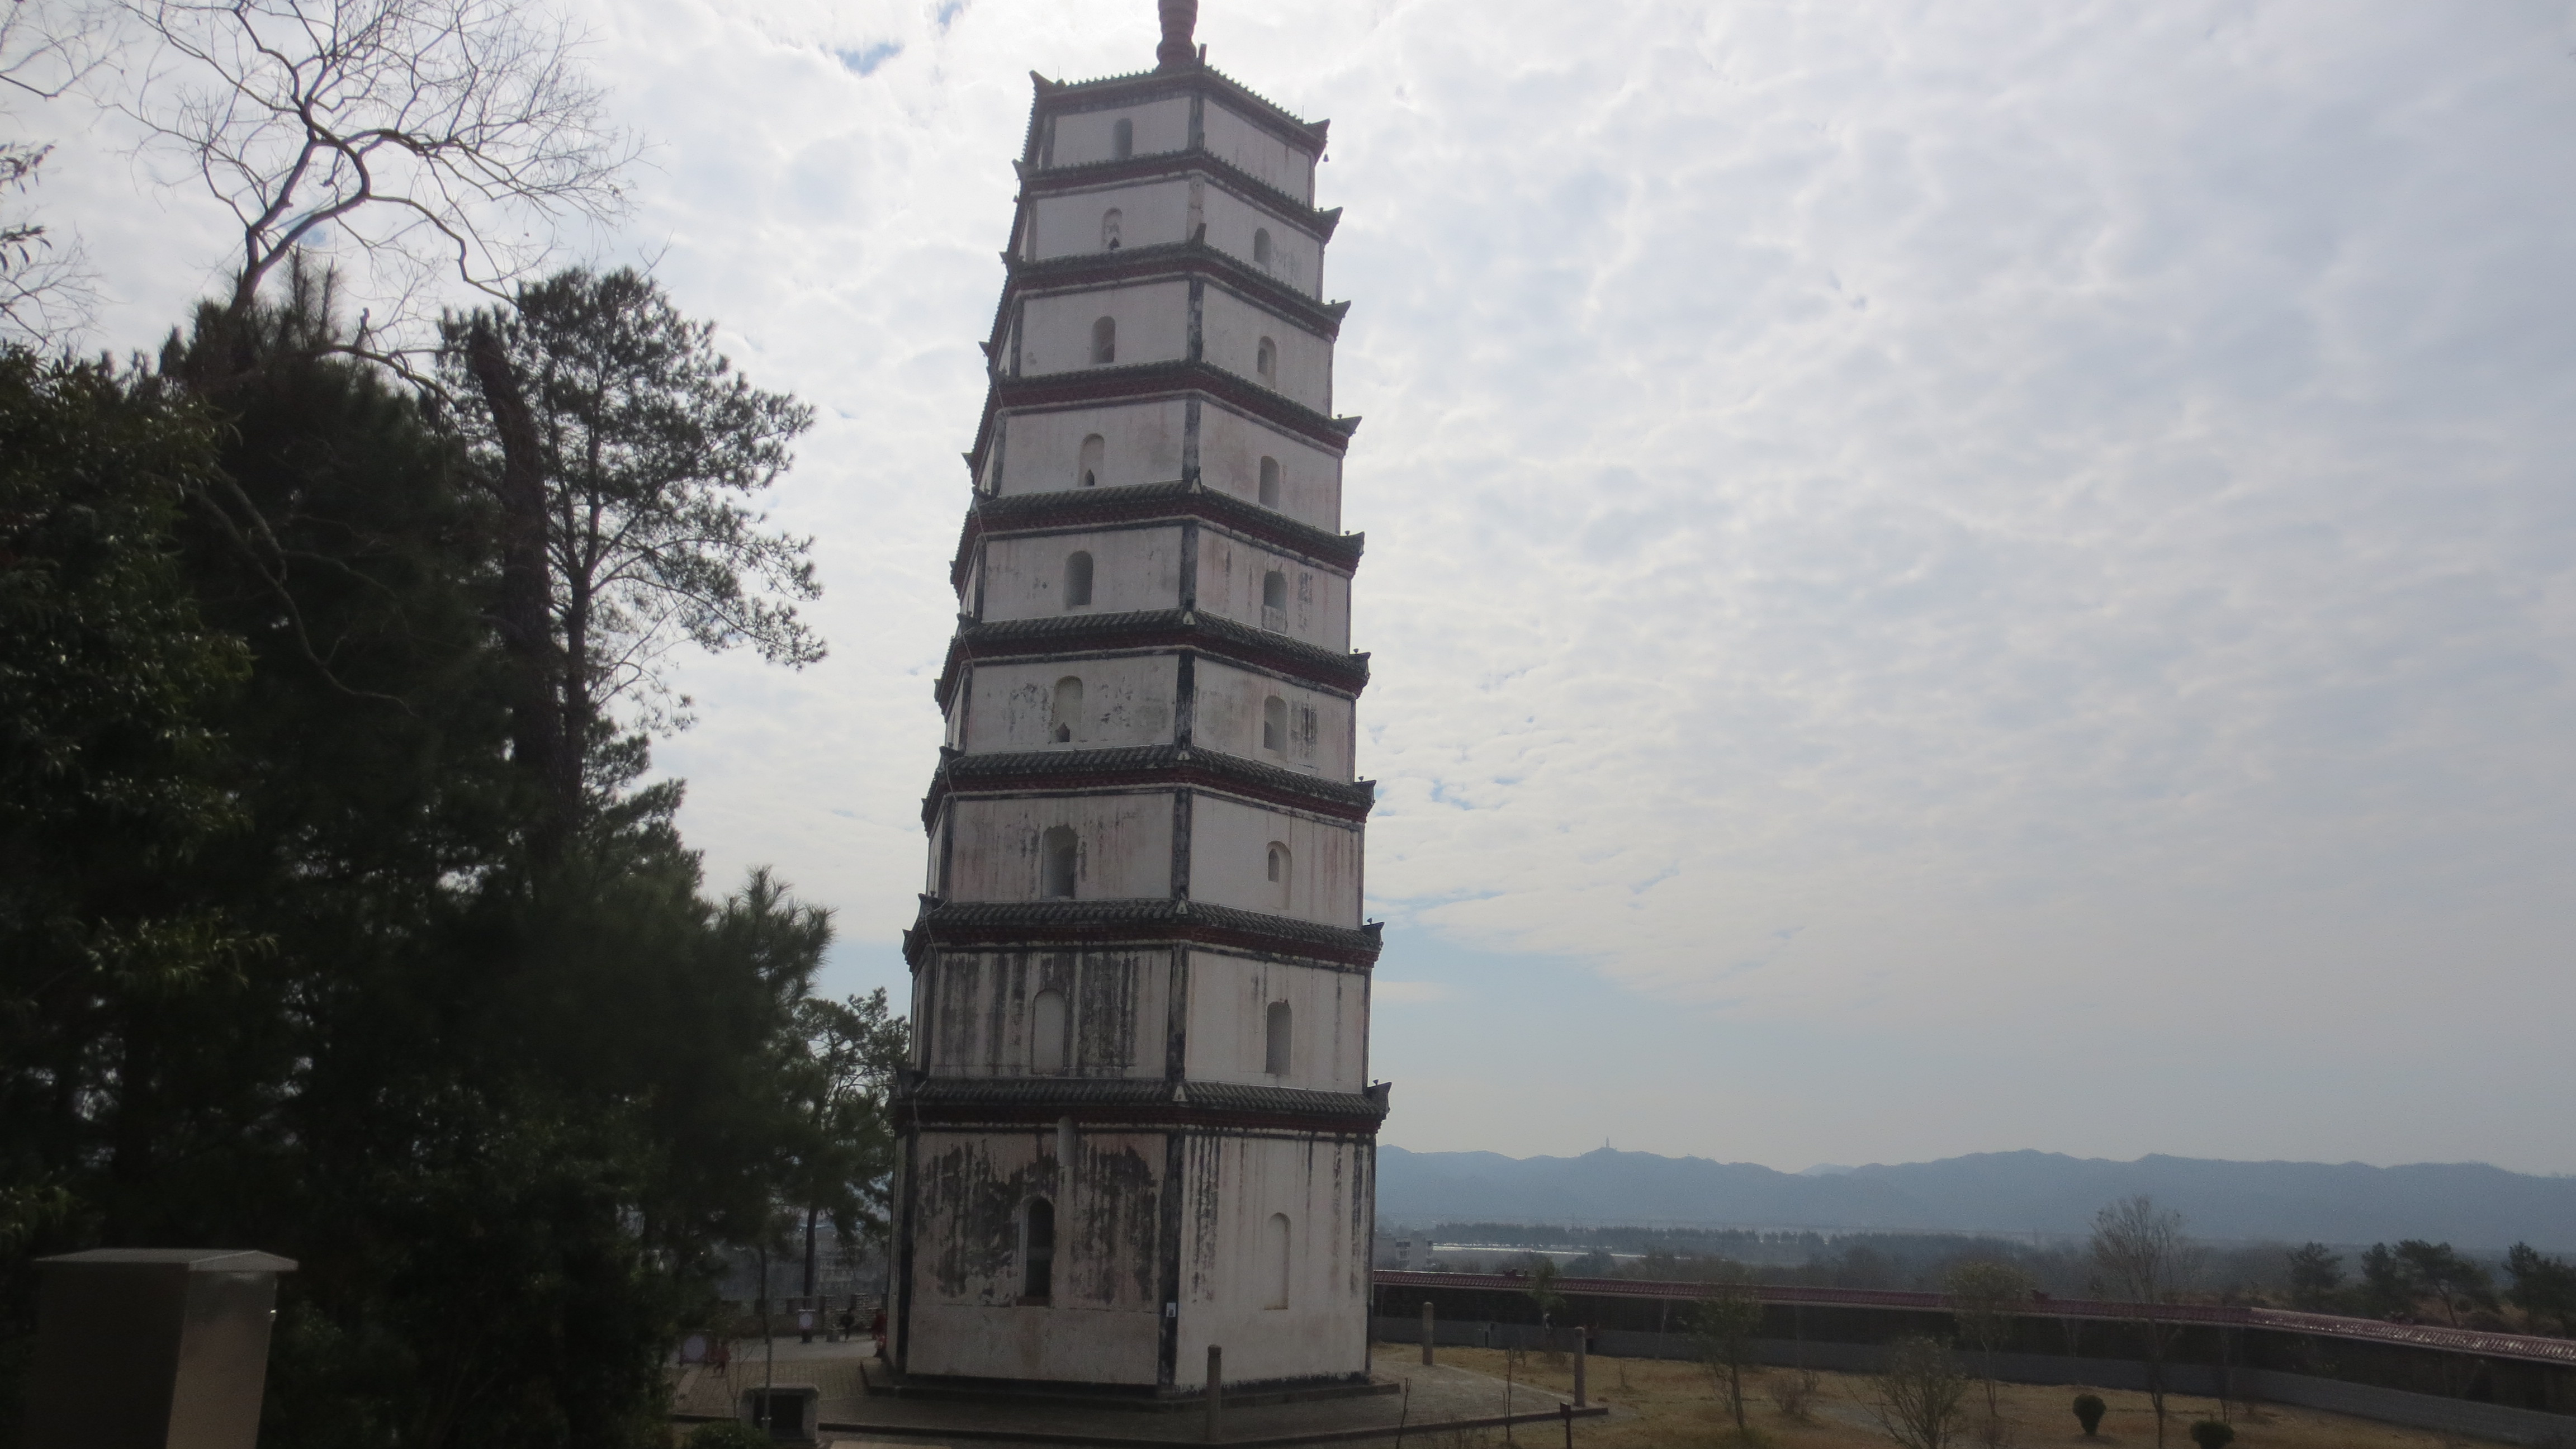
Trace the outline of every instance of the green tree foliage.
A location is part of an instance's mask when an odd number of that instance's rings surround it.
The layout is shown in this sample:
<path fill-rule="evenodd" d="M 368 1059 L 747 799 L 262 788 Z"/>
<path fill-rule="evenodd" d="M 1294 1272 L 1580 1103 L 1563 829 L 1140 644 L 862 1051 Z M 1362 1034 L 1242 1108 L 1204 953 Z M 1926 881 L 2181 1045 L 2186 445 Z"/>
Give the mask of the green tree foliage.
<path fill-rule="evenodd" d="M 2312 1241 L 2287 1253 L 2286 1280 L 2292 1307 L 2311 1312 L 2327 1312 L 2339 1303 L 2342 1297 L 2346 1275 L 2341 1256 L 2326 1245 Z"/>
<path fill-rule="evenodd" d="M 803 1296 L 814 1294 L 816 1224 L 827 1217 L 843 1246 L 884 1236 L 895 1147 L 887 1106 L 894 1078 L 909 1056 L 909 1023 L 892 1015 L 887 992 L 883 988 L 839 1001 L 811 997 L 797 1004 L 795 1022 L 797 1049 L 791 1057 L 792 1099 L 800 1128 L 782 1196 L 805 1207 Z"/>
<path fill-rule="evenodd" d="M 2099 1425 L 2106 1412 L 2107 1404 L 2097 1395 L 2085 1393 L 2075 1396 L 2072 1406 L 2074 1414 L 2085 1437 L 2097 1437 Z"/>
<path fill-rule="evenodd" d="M 567 805 L 589 774 L 588 757 L 611 730 L 610 706 L 626 702 L 645 725 L 683 725 L 689 702 L 669 692 L 661 663 L 678 642 L 720 651 L 747 644 L 769 661 L 800 667 L 823 657 L 823 645 L 797 616 L 793 603 L 819 596 L 805 539 L 767 531 L 747 502 L 788 467 L 791 442 L 811 424 L 812 410 L 790 397 L 754 389 L 713 346 L 714 324 L 686 319 L 651 278 L 623 269 L 601 274 L 575 268 L 519 290 L 514 311 L 449 318 L 442 368 L 453 394 L 482 402 L 459 412 L 482 474 L 495 481 L 505 537 L 538 546 L 504 554 L 504 624 L 534 635 L 520 651 L 528 698 L 553 715 L 527 734 L 561 752 L 549 771 Z M 543 619 L 510 624 L 516 597 L 542 602 Z"/>
<path fill-rule="evenodd" d="M 2509 1251 L 2506 1265 L 2513 1283 L 2509 1296 L 2535 1327 L 2551 1327 L 2561 1336 L 2576 1334 L 2576 1262 L 2538 1252 L 2527 1244 L 2517 1243 Z"/>
<path fill-rule="evenodd" d="M 2190 1426 L 2189 1435 L 2198 1449 L 2223 1449 L 2234 1441 L 2236 1434 L 2232 1425 L 2224 1420 L 2204 1419 L 2195 1422 Z"/>
<path fill-rule="evenodd" d="M 2449 1244 L 2403 1239 L 2392 1248 L 2383 1242 L 2365 1250 L 2362 1259 L 2362 1294 L 2371 1311 L 2386 1316 L 2412 1316 L 2430 1303 L 2446 1322 L 2458 1326 L 2465 1311 L 2495 1306 L 2492 1277 L 2484 1267 L 2456 1252 Z"/>
<path fill-rule="evenodd" d="M 240 812 L 219 782 L 225 744 L 211 724 L 248 671 L 242 643 L 207 626 L 167 545 L 185 494 L 214 473 L 216 431 L 203 411 L 172 402 L 147 379 L 118 375 L 103 365 L 46 362 L 15 348 L 0 352 L 0 1259 L 67 1227 L 83 1215 L 72 1186 L 110 1145 L 86 1093 L 119 1070 L 117 1025 L 159 1005 L 222 989 L 259 942 L 225 909 L 172 887 L 173 877 L 241 824 Z"/>
<path fill-rule="evenodd" d="M 882 1002 L 810 1002 L 831 923 L 763 874 L 713 900 L 671 823 L 678 787 L 639 788 L 641 742 L 599 751 L 569 826 L 513 749 L 513 662 L 498 635 L 500 513 L 461 439 L 376 371 L 330 352 L 330 279 L 298 270 L 278 302 L 243 315 L 208 308 L 147 377 L 6 356 L 0 380 L 0 1007 L 0 1394 L 15 1390 L 6 1348 L 31 1328 L 28 1257 L 103 1244 L 239 1244 L 299 1259 L 282 1292 L 263 1445 L 616 1446 L 663 1442 L 661 1360 L 681 1323 L 706 1305 L 717 1247 L 757 1239 L 782 1201 L 842 1212 L 863 1232 L 886 1155 L 879 1080 L 902 1035 Z M 14 1406 L 0 1405 L 0 1445 L 17 1430 Z"/>
<path fill-rule="evenodd" d="M 1743 1371 L 1750 1358 L 1763 1318 L 1762 1302 L 1750 1281 L 1740 1278 L 1711 1285 L 1716 1290 L 1696 1304 L 1689 1322 L 1688 1333 L 1718 1395 L 1740 1431 L 1747 1427 Z"/>

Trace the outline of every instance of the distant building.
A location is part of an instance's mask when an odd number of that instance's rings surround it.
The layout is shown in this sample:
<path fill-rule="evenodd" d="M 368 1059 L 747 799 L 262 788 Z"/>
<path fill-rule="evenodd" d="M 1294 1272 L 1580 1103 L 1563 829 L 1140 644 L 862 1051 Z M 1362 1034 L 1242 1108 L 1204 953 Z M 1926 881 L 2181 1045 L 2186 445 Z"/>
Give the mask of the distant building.
<path fill-rule="evenodd" d="M 1312 206 L 1325 134 L 1207 67 L 1190 38 L 1196 4 L 1166 0 L 1155 71 L 1072 85 L 1037 79 L 982 419 L 968 458 L 975 491 L 952 572 L 961 618 L 936 690 L 947 738 L 925 807 L 930 863 L 922 911 L 909 933 L 917 1070 L 902 1084 L 891 1354 L 913 1378 L 1090 1384 L 1172 1395 L 1201 1389 L 1208 1345 L 1222 1345 L 1227 1382 L 1325 1382 L 1366 1376 L 1376 1136 L 1388 1095 L 1368 1080 L 1369 981 L 1380 939 L 1361 917 L 1363 830 L 1375 791 L 1354 777 L 1355 709 L 1368 661 L 1348 648 L 1349 592 L 1362 541 L 1340 531 L 1341 463 L 1356 420 L 1332 416 L 1332 353 L 1344 307 L 1321 300 L 1322 254 L 1339 215 Z"/>

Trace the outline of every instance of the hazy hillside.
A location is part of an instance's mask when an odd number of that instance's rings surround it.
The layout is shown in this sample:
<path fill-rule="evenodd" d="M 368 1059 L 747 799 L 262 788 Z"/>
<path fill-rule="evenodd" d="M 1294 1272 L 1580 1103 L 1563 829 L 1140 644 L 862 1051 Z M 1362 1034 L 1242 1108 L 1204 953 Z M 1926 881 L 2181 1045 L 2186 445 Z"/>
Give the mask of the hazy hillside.
<path fill-rule="evenodd" d="M 1925 1163 L 1868 1166 L 1829 1175 L 1790 1175 L 1760 1166 L 1602 1149 L 1578 1157 L 1514 1159 L 1491 1153 L 1417 1153 L 1380 1147 L 1378 1209 L 1381 1221 L 1490 1220 L 1684 1221 L 1753 1226 L 2084 1232 L 2094 1211 L 2113 1198 L 2143 1192 L 2184 1212 L 2194 1235 L 2222 1239 L 2320 1240 L 2348 1244 L 2421 1236 L 2467 1248 L 2500 1248 L 2518 1240 L 2558 1249 L 2576 1248 L 2576 1179 L 2531 1177 L 2477 1164 L 2368 1165 L 2222 1161 L 2153 1156 L 2126 1163 L 2029 1151 L 1975 1155 Z"/>

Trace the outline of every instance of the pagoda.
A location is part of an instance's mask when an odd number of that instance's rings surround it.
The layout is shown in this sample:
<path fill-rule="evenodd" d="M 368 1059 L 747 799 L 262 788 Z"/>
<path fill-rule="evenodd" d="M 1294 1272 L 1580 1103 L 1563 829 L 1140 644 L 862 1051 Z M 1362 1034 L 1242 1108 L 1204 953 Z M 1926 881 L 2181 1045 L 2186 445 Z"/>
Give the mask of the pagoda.
<path fill-rule="evenodd" d="M 1211 1346 L 1221 1346 L 1226 1385 L 1318 1386 L 1366 1381 L 1377 1132 L 1389 1098 L 1369 1077 L 1370 986 L 1379 929 L 1362 921 L 1363 836 L 1375 789 L 1354 775 L 1355 709 L 1369 661 L 1349 648 L 1349 592 L 1363 540 L 1340 530 L 1342 461 L 1358 420 L 1333 414 L 1333 350 L 1346 305 L 1322 300 L 1323 256 L 1339 215 L 1312 204 L 1326 134 L 1205 65 L 1192 0 L 1165 0 L 1155 69 L 1103 80 L 1035 83 L 982 413 L 968 461 L 973 492 L 950 575 L 960 615 L 936 689 L 946 734 L 924 809 L 929 868 L 919 916 L 906 934 L 916 1055 L 899 1088 L 889 1352 L 904 1382 L 1041 1385 L 1147 1397 L 1201 1394 Z"/>

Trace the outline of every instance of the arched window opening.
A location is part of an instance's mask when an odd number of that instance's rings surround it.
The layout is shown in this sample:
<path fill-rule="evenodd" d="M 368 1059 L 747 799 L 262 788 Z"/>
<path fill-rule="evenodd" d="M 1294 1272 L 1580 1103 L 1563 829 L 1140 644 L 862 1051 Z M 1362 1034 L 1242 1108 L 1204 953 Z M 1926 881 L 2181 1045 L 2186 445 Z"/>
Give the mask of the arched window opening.
<path fill-rule="evenodd" d="M 1094 365 L 1105 365 L 1114 363 L 1116 359 L 1116 325 L 1114 319 L 1106 316 L 1096 319 L 1092 329 L 1092 361 Z"/>
<path fill-rule="evenodd" d="M 1055 1247 L 1055 1215 L 1052 1203 L 1045 1198 L 1034 1198 L 1028 1203 L 1024 1216 L 1025 1245 L 1023 1255 L 1024 1269 L 1023 1302 L 1045 1303 L 1051 1298 L 1052 1264 Z"/>
<path fill-rule="evenodd" d="M 1281 492 L 1281 470 L 1278 461 L 1272 457 L 1264 456 L 1259 460 L 1258 479 L 1258 501 L 1264 507 L 1276 509 L 1280 506 Z"/>
<path fill-rule="evenodd" d="M 1081 737 L 1084 701 L 1084 683 L 1079 677 L 1068 676 L 1057 681 L 1053 692 L 1049 723 L 1049 737 L 1054 743 L 1069 743 Z"/>
<path fill-rule="evenodd" d="M 1291 1063 L 1292 1013 L 1289 1002 L 1271 1002 L 1266 1009 L 1266 1035 L 1265 1072 L 1275 1076 L 1289 1075 Z"/>
<path fill-rule="evenodd" d="M 1277 350 L 1275 342 L 1266 336 L 1259 340 L 1256 352 L 1256 371 L 1262 383 L 1275 390 L 1277 386 Z"/>
<path fill-rule="evenodd" d="M 1067 1064 L 1067 1016 L 1066 999 L 1061 992 L 1050 989 L 1038 993 L 1031 1003 L 1030 1020 L 1029 1058 L 1031 1069 L 1037 1072 L 1061 1072 Z"/>
<path fill-rule="evenodd" d="M 1264 699 L 1261 741 L 1263 750 L 1274 752 L 1285 752 L 1288 735 L 1288 717 L 1287 706 L 1281 697 L 1273 695 Z M 1276 862 L 1274 861 L 1272 878 L 1277 879 Z"/>
<path fill-rule="evenodd" d="M 1069 610 L 1091 605 L 1093 598 L 1094 562 L 1089 552 L 1076 550 L 1067 557 L 1064 570 L 1063 589 L 1064 607 Z M 1281 596 L 1284 604 L 1284 584 Z"/>
<path fill-rule="evenodd" d="M 1125 159 L 1134 155 L 1134 128 L 1132 119 L 1120 118 L 1114 122 L 1112 132 L 1112 150 L 1114 159 Z"/>
<path fill-rule="evenodd" d="M 1047 830 L 1042 837 L 1041 848 L 1042 861 L 1041 896 L 1051 899 L 1069 899 L 1074 898 L 1079 844 L 1076 832 L 1069 827 L 1057 826 Z"/>
<path fill-rule="evenodd" d="M 1080 446 L 1078 469 L 1079 486 L 1087 488 L 1097 486 L 1100 475 L 1105 471 L 1105 439 L 1099 433 L 1085 436 Z"/>
<path fill-rule="evenodd" d="M 1264 1239 L 1265 1275 L 1268 1279 L 1269 1296 L 1267 1307 L 1274 1310 L 1283 1310 L 1289 1307 L 1290 1296 L 1291 1242 L 1291 1227 L 1289 1218 L 1284 1214 L 1272 1214 L 1265 1226 Z"/>
<path fill-rule="evenodd" d="M 1262 587 L 1262 627 L 1268 631 L 1284 633 L 1287 629 L 1286 613 L 1287 587 L 1284 572 L 1273 570 L 1265 574 Z"/>
<path fill-rule="evenodd" d="M 1110 208 L 1104 212 L 1101 225 L 1101 247 L 1105 250 L 1113 250 L 1121 247 L 1123 214 L 1120 208 Z"/>
<path fill-rule="evenodd" d="M 1268 847 L 1266 875 L 1270 890 L 1270 905 L 1282 913 L 1289 909 L 1292 884 L 1293 860 L 1289 850 L 1283 843 L 1273 842 Z"/>
<path fill-rule="evenodd" d="M 1265 269 L 1272 265 L 1273 257 L 1273 249 L 1271 235 L 1265 228 L 1257 228 L 1254 234 L 1252 250 L 1255 264 Z"/>

